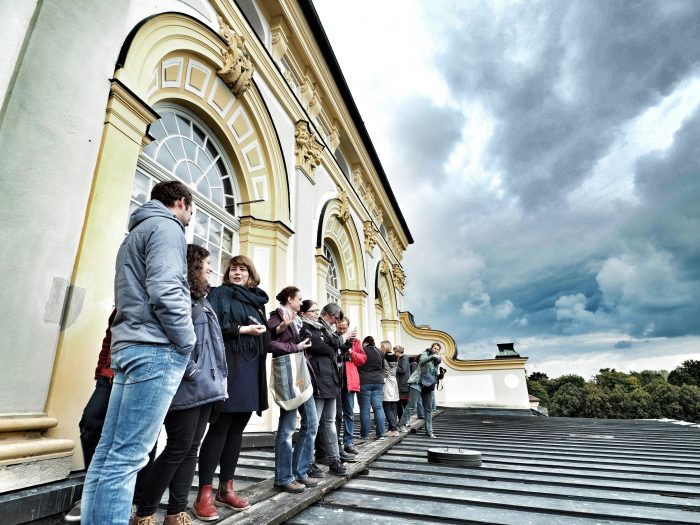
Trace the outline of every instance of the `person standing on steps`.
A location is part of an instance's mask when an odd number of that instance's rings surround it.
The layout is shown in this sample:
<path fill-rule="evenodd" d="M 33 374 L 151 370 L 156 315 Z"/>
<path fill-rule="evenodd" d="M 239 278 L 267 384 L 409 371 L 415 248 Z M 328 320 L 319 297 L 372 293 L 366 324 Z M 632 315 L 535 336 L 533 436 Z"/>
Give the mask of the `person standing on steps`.
<path fill-rule="evenodd" d="M 422 399 L 424 408 L 425 426 L 426 435 L 430 438 L 435 438 L 432 427 L 432 411 L 428 408 L 432 405 L 433 392 L 437 379 L 438 367 L 441 362 L 441 357 L 439 354 L 441 347 L 440 343 L 436 342 L 419 355 L 418 366 L 408 380 L 410 395 L 409 400 L 399 424 L 399 430 L 402 434 L 408 432 L 407 425 L 419 399 Z M 426 379 L 432 379 L 432 386 L 425 386 Z"/>
<path fill-rule="evenodd" d="M 259 415 L 268 408 L 268 395 L 266 365 L 266 358 L 270 342 L 270 335 L 266 325 L 265 306 L 269 300 L 267 293 L 258 287 L 260 278 L 250 258 L 237 254 L 230 261 L 221 286 L 214 288 L 209 295 L 209 300 L 219 320 L 223 336 L 228 368 L 227 389 L 229 396 L 212 422 L 202 444 L 199 456 L 199 490 L 193 509 L 197 517 L 205 522 L 219 519 L 215 506 L 227 507 L 235 511 L 241 511 L 250 507 L 250 502 L 234 493 L 233 479 L 241 450 L 243 432 L 254 411 Z M 220 470 L 217 493 L 213 499 L 212 483 L 217 464 Z"/>
<path fill-rule="evenodd" d="M 111 365 L 114 371 L 112 390 L 100 440 L 90 464 L 83 489 L 81 522 L 85 525 L 126 525 L 129 520 L 137 472 L 147 463 L 149 453 L 153 448 L 173 397 L 179 385 L 195 344 L 195 334 L 191 317 L 190 291 L 187 282 L 185 229 L 192 217 L 192 195 L 185 185 L 177 180 L 157 183 L 151 193 L 151 200 L 130 215 L 127 235 L 117 253 L 114 294 L 116 314 L 111 329 Z"/>

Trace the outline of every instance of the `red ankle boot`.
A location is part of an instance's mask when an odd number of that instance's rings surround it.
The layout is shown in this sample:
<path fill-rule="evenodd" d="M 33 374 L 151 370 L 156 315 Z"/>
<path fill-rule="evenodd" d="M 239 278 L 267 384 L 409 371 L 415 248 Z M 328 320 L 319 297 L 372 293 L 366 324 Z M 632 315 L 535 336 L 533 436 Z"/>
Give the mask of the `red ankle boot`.
<path fill-rule="evenodd" d="M 211 521 L 218 520 L 219 516 L 212 500 L 212 485 L 206 485 L 199 488 L 198 494 L 192 509 L 197 518 L 203 521 Z"/>
<path fill-rule="evenodd" d="M 246 500 L 240 497 L 235 494 L 232 480 L 228 480 L 223 491 L 220 483 L 214 503 L 218 506 L 224 506 L 236 511 L 241 511 L 250 507 L 250 503 Z"/>

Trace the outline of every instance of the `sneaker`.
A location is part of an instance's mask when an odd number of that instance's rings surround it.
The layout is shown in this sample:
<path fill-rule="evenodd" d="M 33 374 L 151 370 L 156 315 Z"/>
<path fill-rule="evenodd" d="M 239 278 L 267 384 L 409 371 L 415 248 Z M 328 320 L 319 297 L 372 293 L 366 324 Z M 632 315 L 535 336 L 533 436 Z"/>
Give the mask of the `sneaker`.
<path fill-rule="evenodd" d="M 344 446 L 344 451 L 347 453 L 356 455 L 359 452 L 357 448 L 351 444 Z"/>
<path fill-rule="evenodd" d="M 330 469 L 329 469 L 331 473 L 339 476 L 343 476 L 347 475 L 347 468 L 340 460 L 336 460 L 330 467 Z"/>
<path fill-rule="evenodd" d="M 310 478 L 319 479 L 321 479 L 325 477 L 325 471 L 323 470 L 314 463 L 312 463 L 309 468 L 307 473 Z"/>
<path fill-rule="evenodd" d="M 386 439 L 384 436 L 379 436 L 378 438 L 377 436 L 377 441 L 382 441 Z"/>
<path fill-rule="evenodd" d="M 70 523 L 75 523 L 80 522 L 81 518 L 81 502 L 82 501 L 78 500 L 71 509 L 64 517 L 64 521 Z"/>
<path fill-rule="evenodd" d="M 353 463 L 357 462 L 355 455 L 349 454 L 342 452 L 339 456 L 339 457 L 342 462 L 346 462 Z"/>
<path fill-rule="evenodd" d="M 427 434 L 427 437 L 432 439 L 436 439 L 436 438 L 435 434 L 431 432 Z"/>
<path fill-rule="evenodd" d="M 286 492 L 291 493 L 301 493 L 306 489 L 306 485 L 296 481 L 294 480 L 283 486 L 275 485 L 280 488 Z"/>
<path fill-rule="evenodd" d="M 404 425 L 400 425 L 398 429 L 398 430 L 401 434 L 408 433 L 408 428 Z"/>
<path fill-rule="evenodd" d="M 399 432 L 396 430 L 393 430 L 386 432 L 385 436 L 392 437 L 394 437 L 399 436 Z"/>
<path fill-rule="evenodd" d="M 308 477 L 302 480 L 296 480 L 300 483 L 304 485 L 308 488 L 311 488 L 316 487 L 321 483 L 319 479 L 315 479 Z"/>

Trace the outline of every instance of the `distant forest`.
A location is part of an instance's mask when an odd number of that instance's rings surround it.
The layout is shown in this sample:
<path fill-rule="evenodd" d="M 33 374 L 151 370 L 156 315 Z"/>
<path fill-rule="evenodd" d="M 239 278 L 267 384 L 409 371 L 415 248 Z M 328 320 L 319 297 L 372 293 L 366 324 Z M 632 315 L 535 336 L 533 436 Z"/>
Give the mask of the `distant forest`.
<path fill-rule="evenodd" d="M 551 379 L 543 372 L 534 372 L 527 379 L 529 393 L 540 399 L 540 405 L 547 408 L 550 416 L 633 419 L 655 418 L 666 418 L 700 423 L 700 360 L 687 360 L 671 372 L 646 370 L 626 373 L 607 368 L 602 369 L 589 381 L 578 375 L 572 374 Z"/>

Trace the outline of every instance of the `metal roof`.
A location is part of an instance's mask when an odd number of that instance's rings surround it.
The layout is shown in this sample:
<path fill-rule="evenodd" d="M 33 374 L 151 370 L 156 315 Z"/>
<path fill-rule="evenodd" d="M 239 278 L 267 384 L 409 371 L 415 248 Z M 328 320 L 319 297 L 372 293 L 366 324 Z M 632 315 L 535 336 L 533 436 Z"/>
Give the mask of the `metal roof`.
<path fill-rule="evenodd" d="M 252 508 L 240 514 L 220 507 L 221 525 L 240 524 L 338 525 L 459 523 L 500 524 L 700 524 L 700 425 L 686 426 L 651 420 L 607 420 L 542 417 L 445 409 L 434 420 L 434 430 L 439 439 L 427 439 L 422 430 L 382 441 L 369 441 L 360 445 L 359 463 L 348 464 L 350 479 L 327 475 L 322 485 L 299 494 L 286 494 L 273 487 L 274 452 L 270 435 L 246 436 L 249 448 L 243 448 L 235 477 L 235 487 L 251 500 Z M 428 447 L 457 447 L 481 452 L 482 467 L 470 468 L 427 462 Z M 190 507 L 195 499 L 197 482 L 195 478 L 190 495 Z M 165 494 L 158 515 L 162 519 L 167 498 Z"/>
<path fill-rule="evenodd" d="M 291 525 L 330 523 L 335 524 L 446 523 L 554 524 L 634 523 L 700 523 L 700 429 L 656 421 L 529 417 L 521 416 L 468 415 L 447 411 L 433 421 L 438 440 L 429 440 L 420 433 L 410 434 L 371 464 L 368 472 L 353 479 L 286 522 Z M 483 464 L 478 468 L 453 467 L 427 462 L 426 448 L 435 446 L 468 448 L 482 452 Z"/>

